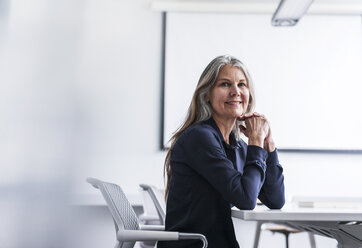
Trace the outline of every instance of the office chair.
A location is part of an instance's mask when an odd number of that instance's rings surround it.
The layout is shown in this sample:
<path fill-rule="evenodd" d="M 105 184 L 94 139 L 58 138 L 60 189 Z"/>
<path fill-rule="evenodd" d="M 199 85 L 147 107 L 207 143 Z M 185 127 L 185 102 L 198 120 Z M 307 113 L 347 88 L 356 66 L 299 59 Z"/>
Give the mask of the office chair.
<path fill-rule="evenodd" d="M 289 248 L 289 236 L 290 234 L 299 233 L 303 232 L 303 231 L 283 225 L 270 223 L 264 223 L 258 220 L 257 224 L 254 242 L 254 248 L 258 248 L 261 231 L 265 230 L 270 231 L 274 234 L 276 233 L 280 233 L 284 235 L 285 237 L 286 248 Z M 316 245 L 314 236 L 312 233 L 308 232 L 309 239 L 311 248 L 316 248 Z"/>
<path fill-rule="evenodd" d="M 106 182 L 93 178 L 87 178 L 87 182 L 96 188 L 100 190 L 111 214 L 115 225 L 117 242 L 116 243 L 115 248 L 133 248 L 136 241 L 152 241 L 191 240 L 196 239 L 201 240 L 203 244 L 203 248 L 207 248 L 207 241 L 205 236 L 201 234 L 191 233 L 187 233 L 164 231 L 164 226 L 148 225 L 140 225 L 138 222 L 137 216 L 122 190 L 118 185 Z"/>

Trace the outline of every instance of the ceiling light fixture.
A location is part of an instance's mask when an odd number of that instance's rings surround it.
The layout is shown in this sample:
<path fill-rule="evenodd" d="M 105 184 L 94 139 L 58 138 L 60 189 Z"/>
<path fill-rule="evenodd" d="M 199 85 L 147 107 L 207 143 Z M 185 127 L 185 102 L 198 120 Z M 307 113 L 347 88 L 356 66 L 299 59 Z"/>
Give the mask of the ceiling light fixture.
<path fill-rule="evenodd" d="M 313 0 L 281 0 L 276 11 L 275 12 L 272 18 L 272 25 L 275 26 L 295 26 L 299 20 L 307 11 L 311 4 L 312 4 Z"/>

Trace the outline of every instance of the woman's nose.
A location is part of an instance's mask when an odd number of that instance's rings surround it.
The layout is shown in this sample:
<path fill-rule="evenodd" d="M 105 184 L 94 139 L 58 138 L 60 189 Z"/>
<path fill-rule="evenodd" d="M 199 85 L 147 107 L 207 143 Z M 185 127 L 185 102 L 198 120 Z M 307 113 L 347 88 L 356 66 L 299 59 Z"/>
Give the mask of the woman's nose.
<path fill-rule="evenodd" d="M 240 91 L 240 90 L 237 84 L 233 84 L 230 90 L 230 94 L 233 96 L 236 96 L 234 95 L 239 96 L 241 94 Z"/>

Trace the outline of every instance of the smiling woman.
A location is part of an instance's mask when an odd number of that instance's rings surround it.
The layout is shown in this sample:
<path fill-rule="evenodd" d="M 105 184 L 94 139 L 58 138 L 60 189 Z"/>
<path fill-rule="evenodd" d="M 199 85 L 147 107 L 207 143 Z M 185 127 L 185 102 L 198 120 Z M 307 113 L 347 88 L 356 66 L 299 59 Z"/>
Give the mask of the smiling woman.
<path fill-rule="evenodd" d="M 279 162 L 268 120 L 262 115 L 252 112 L 255 100 L 251 77 L 243 64 L 237 59 L 231 56 L 219 56 L 210 62 L 202 74 L 195 91 L 184 123 L 171 139 L 171 147 L 165 159 L 165 172 L 167 176 L 166 195 L 167 199 L 166 220 L 165 230 L 199 233 L 204 234 L 208 240 L 209 247 L 239 247 L 235 236 L 230 207 L 233 205 L 241 209 L 254 209 L 258 197 L 268 208 L 281 208 L 284 204 L 284 183 L 283 170 Z M 184 241 L 182 242 L 159 242 L 157 247 L 201 247 L 198 241 Z M 239 138 L 241 132 L 248 138 L 248 144 Z M 243 126 L 239 125 L 238 119 L 243 122 Z"/>

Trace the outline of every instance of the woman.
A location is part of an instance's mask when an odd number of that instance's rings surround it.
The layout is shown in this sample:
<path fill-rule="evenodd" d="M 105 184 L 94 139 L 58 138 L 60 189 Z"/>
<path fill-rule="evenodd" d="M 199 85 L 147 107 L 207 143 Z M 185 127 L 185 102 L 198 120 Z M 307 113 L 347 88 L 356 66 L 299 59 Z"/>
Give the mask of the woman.
<path fill-rule="evenodd" d="M 254 209 L 258 197 L 268 208 L 279 209 L 284 205 L 284 194 L 283 171 L 278 161 L 278 157 L 268 121 L 263 115 L 252 113 L 255 102 L 255 98 L 251 79 L 244 65 L 236 58 L 229 56 L 219 56 L 210 62 L 202 74 L 194 94 L 185 122 L 172 138 L 172 144 L 165 161 L 165 171 L 167 175 L 166 195 L 167 199 L 166 230 L 170 231 L 191 232 L 204 234 L 208 240 L 210 248 L 220 248 L 239 247 L 235 235 L 231 215 L 231 207 L 235 206 L 240 209 Z M 180 241 L 176 242 L 158 242 L 158 248 L 185 247 L 201 247 L 201 241 Z M 240 131 L 248 138 L 248 145 L 240 139 Z"/>

